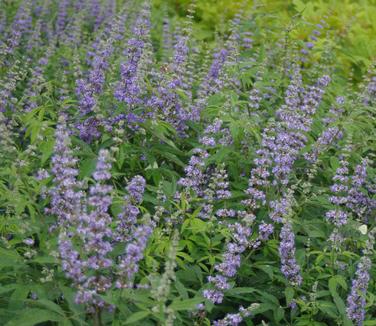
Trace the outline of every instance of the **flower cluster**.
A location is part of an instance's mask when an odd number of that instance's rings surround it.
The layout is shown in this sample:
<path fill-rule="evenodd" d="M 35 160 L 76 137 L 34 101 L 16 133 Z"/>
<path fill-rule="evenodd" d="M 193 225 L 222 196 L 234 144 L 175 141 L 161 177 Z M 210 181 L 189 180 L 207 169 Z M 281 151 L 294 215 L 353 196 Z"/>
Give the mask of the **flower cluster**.
<path fill-rule="evenodd" d="M 256 310 L 259 306 L 259 304 L 255 303 L 250 306 L 250 307 L 246 308 L 242 307 L 239 308 L 239 312 L 235 314 L 228 314 L 221 320 L 215 321 L 213 325 L 216 326 L 236 326 L 242 323 L 245 318 L 250 316 L 254 310 Z"/>
<path fill-rule="evenodd" d="M 347 195 L 348 191 L 348 179 L 349 181 L 348 173 L 349 175 L 348 166 L 348 162 L 343 159 L 340 162 L 340 167 L 336 170 L 336 174 L 333 178 L 334 183 L 330 189 L 334 195 L 330 197 L 330 202 L 337 207 L 333 210 L 329 210 L 326 214 L 326 218 L 337 227 L 347 224 L 348 213 L 340 207 L 347 203 L 348 199 Z"/>
<path fill-rule="evenodd" d="M 347 307 L 346 311 L 348 318 L 352 320 L 357 326 L 362 326 L 365 316 L 366 294 L 368 285 L 370 278 L 369 271 L 371 267 L 371 261 L 368 256 L 363 256 L 357 266 L 356 276 L 352 283 L 351 291 L 347 299 Z"/>
<path fill-rule="evenodd" d="M 76 180 L 78 172 L 75 167 L 77 163 L 70 148 L 70 138 L 63 120 L 57 129 L 56 136 L 55 154 L 52 160 L 53 164 L 52 172 L 55 186 L 51 191 L 51 208 L 48 213 L 57 216 L 60 225 L 59 250 L 63 269 L 68 277 L 73 281 L 78 290 L 76 298 L 76 302 L 87 304 L 91 307 L 103 307 L 105 303 L 99 295 L 104 293 L 115 284 L 119 287 L 132 286 L 133 279 L 138 270 L 139 261 L 143 258 L 143 254 L 148 240 L 153 230 L 153 223 L 137 224 L 138 207 L 134 206 L 141 203 L 145 186 L 145 180 L 138 175 L 130 181 L 127 187 L 128 194 L 125 198 L 126 203 L 123 212 L 115 222 L 109 212 L 109 208 L 112 203 L 112 186 L 107 184 L 111 177 L 111 166 L 110 151 L 101 149 L 93 176 L 95 183 L 91 185 L 86 196 L 82 188 L 82 184 Z M 111 255 L 116 243 L 123 244 L 126 251 L 121 255 L 119 263 L 115 265 L 114 259 Z M 116 232 L 111 226 L 114 222 L 119 226 Z"/>
<path fill-rule="evenodd" d="M 280 235 L 281 242 L 279 248 L 279 252 L 281 259 L 281 270 L 284 275 L 289 282 L 294 286 L 300 286 L 303 280 L 301 274 L 301 269 L 297 262 L 295 258 L 295 236 L 290 222 L 285 222 L 281 230 Z"/>

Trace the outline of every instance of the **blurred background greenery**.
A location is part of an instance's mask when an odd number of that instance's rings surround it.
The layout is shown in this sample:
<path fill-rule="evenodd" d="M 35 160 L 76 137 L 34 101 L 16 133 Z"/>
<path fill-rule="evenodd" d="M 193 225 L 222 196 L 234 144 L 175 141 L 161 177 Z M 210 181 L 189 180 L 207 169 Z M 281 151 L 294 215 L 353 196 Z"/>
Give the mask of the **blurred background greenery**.
<path fill-rule="evenodd" d="M 288 32 L 290 38 L 299 42 L 307 40 L 315 25 L 324 19 L 327 25 L 325 40 L 338 63 L 338 69 L 343 70 L 344 75 L 352 74 L 355 81 L 359 80 L 376 57 L 376 0 L 360 0 L 356 1 L 346 0 L 294 0 L 290 1 L 280 0 L 258 1 L 244 0 L 196 0 L 195 29 L 195 38 L 208 41 L 212 40 L 215 31 L 221 32 L 226 24 L 243 6 L 245 12 L 250 13 L 250 19 L 255 33 L 262 33 L 266 37 L 282 38 L 282 32 Z M 177 21 L 184 18 L 192 0 L 153 0 L 154 5 L 157 10 L 158 17 L 163 17 L 163 13 L 158 12 L 158 9 L 172 17 Z M 323 46 L 322 42 L 318 41 L 317 47 Z"/>

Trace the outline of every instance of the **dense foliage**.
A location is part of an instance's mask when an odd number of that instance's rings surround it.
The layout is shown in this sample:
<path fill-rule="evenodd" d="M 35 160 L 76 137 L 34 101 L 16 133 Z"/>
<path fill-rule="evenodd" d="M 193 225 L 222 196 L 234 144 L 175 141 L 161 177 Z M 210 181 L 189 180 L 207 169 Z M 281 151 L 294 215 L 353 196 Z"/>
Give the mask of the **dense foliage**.
<path fill-rule="evenodd" d="M 0 1 L 0 242 L 0 324 L 9 326 L 51 325 L 376 325 L 375 239 L 376 183 L 376 72 L 371 53 L 351 44 L 354 37 L 374 48 L 372 15 L 376 8 L 369 3 L 370 24 L 364 28 L 360 10 L 348 30 L 339 32 L 340 16 L 367 5 L 346 2 L 345 11 L 329 16 L 332 3 L 292 1 L 278 22 L 269 5 L 219 1 L 210 20 L 205 0 L 185 6 L 186 2 L 91 0 L 40 0 L 4 1 Z M 292 11 L 296 13 L 283 28 L 279 28 Z M 230 9 L 225 15 L 220 15 L 226 3 Z M 212 19 L 219 20 L 217 28 L 212 27 Z"/>

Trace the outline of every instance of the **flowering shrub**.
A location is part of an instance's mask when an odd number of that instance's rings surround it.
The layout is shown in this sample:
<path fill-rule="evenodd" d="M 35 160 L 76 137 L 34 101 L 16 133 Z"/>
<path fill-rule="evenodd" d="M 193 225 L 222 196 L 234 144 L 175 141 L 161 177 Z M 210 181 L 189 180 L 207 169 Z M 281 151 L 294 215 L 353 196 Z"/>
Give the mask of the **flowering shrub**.
<path fill-rule="evenodd" d="M 324 16 L 306 26 L 304 39 L 295 37 L 293 24 L 276 39 L 273 28 L 262 22 L 263 11 L 257 6 L 240 5 L 234 17 L 218 29 L 213 43 L 205 43 L 196 32 L 196 20 L 203 4 L 189 6 L 186 19 L 177 23 L 167 14 L 160 20 L 160 10 L 147 1 L 82 1 L 22 0 L 1 3 L 0 74 L 0 234 L 0 325 L 292 325 L 375 325 L 376 147 L 376 69 L 371 64 L 360 82 L 346 74 L 333 54 L 340 39 L 331 35 L 330 19 Z"/>

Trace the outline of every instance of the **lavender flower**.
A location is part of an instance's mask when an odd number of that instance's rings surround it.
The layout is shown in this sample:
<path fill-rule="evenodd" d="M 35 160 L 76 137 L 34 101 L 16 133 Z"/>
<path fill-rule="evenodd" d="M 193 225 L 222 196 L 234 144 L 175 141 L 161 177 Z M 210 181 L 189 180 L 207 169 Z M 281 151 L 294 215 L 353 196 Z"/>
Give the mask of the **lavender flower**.
<path fill-rule="evenodd" d="M 126 246 L 125 253 L 121 259 L 118 267 L 119 269 L 118 274 L 120 275 L 120 279 L 117 281 L 116 286 L 120 288 L 133 286 L 132 285 L 134 274 L 138 271 L 139 267 L 138 263 L 143 257 L 143 253 L 146 247 L 148 239 L 153 231 L 153 222 L 145 225 L 139 225 L 136 229 L 134 233 L 134 240 Z"/>
<path fill-rule="evenodd" d="M 205 164 L 204 159 L 208 157 L 208 152 L 198 148 L 194 150 L 194 154 L 191 158 L 188 165 L 185 169 L 186 177 L 180 179 L 178 183 L 183 186 L 188 190 L 191 189 L 195 192 L 197 196 L 203 196 L 203 186 L 205 183 L 205 177 L 204 170 Z"/>
<path fill-rule="evenodd" d="M 223 292 L 230 287 L 228 282 L 229 278 L 234 277 L 241 263 L 241 255 L 250 244 L 249 239 L 252 233 L 252 229 L 239 223 L 234 224 L 229 226 L 230 230 L 232 231 L 233 241 L 228 243 L 226 247 L 226 251 L 223 257 L 223 261 L 215 266 L 215 269 L 220 273 L 213 277 L 211 276 L 207 279 L 214 287 L 216 289 L 208 289 L 203 292 L 204 297 L 216 304 L 221 303 L 224 295 Z"/>
<path fill-rule="evenodd" d="M 107 256 L 112 250 L 112 245 L 110 241 L 112 234 L 112 230 L 110 227 L 113 218 L 109 215 L 108 210 L 112 202 L 111 193 L 112 187 L 103 183 L 111 178 L 109 171 L 111 167 L 108 150 L 100 150 L 99 156 L 95 172 L 93 174 L 96 183 L 90 187 L 88 201 L 88 210 L 81 215 L 77 231 L 77 235 L 82 239 L 83 243 L 82 249 L 85 253 L 86 260 L 81 261 L 86 270 L 101 270 L 104 275 L 98 275 L 94 277 L 86 277 L 85 282 L 81 284 L 82 288 L 80 288 L 76 299 L 78 303 L 87 303 L 86 296 L 90 293 L 89 302 L 98 303 L 103 302 L 96 295 L 104 292 L 111 286 L 111 279 L 105 271 L 109 269 L 113 263 L 112 259 Z"/>
<path fill-rule="evenodd" d="M 275 179 L 272 183 L 276 184 L 280 183 L 284 185 L 288 183 L 288 177 L 299 152 L 304 146 L 307 140 L 304 132 L 309 131 L 312 121 L 312 116 L 316 111 L 322 98 L 324 92 L 324 88 L 328 85 L 330 78 L 326 76 L 319 78 L 317 84 L 309 87 L 307 91 L 302 92 L 300 84 L 301 80 L 300 74 L 296 72 L 294 81 L 290 85 L 286 94 L 286 104 L 276 113 L 280 119 L 279 127 L 276 133 L 275 147 L 272 155 L 275 164 L 272 170 Z M 301 94 L 304 96 L 300 99 Z"/>
<path fill-rule="evenodd" d="M 374 103 L 376 99 L 376 76 L 372 76 L 367 86 L 363 95 L 364 101 L 363 99 L 364 104 L 369 106 L 373 104 L 371 103 Z"/>
<path fill-rule="evenodd" d="M 54 154 L 52 158 L 52 173 L 54 177 L 53 179 L 55 186 L 50 190 L 51 200 L 51 207 L 48 211 L 49 213 L 57 216 L 59 224 L 74 224 L 82 209 L 83 192 L 81 190 L 81 184 L 76 179 L 78 172 L 76 166 L 78 161 L 73 156 L 72 150 L 70 148 L 70 138 L 63 118 L 60 122 L 56 130 L 56 141 L 54 149 Z"/>
<path fill-rule="evenodd" d="M 69 7 L 70 3 L 70 0 L 61 0 L 63 1 L 59 1 L 59 5 L 57 17 L 55 30 L 57 35 L 62 35 L 60 34 L 64 31 L 67 21 L 67 11 Z"/>
<path fill-rule="evenodd" d="M 343 138 L 343 134 L 340 130 L 340 128 L 335 126 L 336 127 L 328 127 L 330 128 L 324 130 L 317 140 L 312 149 L 309 153 L 305 153 L 304 157 L 311 163 L 315 163 L 317 161 L 319 154 L 323 152 L 326 147 L 330 145 L 336 140 Z"/>
<path fill-rule="evenodd" d="M 250 307 L 246 308 L 240 307 L 238 313 L 234 314 L 228 313 L 222 320 L 214 321 L 213 325 L 216 326 L 236 326 L 242 323 L 244 319 L 252 314 L 252 311 L 256 310 L 259 306 L 260 305 L 255 303 L 250 306 Z"/>
<path fill-rule="evenodd" d="M 348 172 L 349 174 L 348 167 L 348 162 L 344 160 L 340 160 L 340 167 L 337 169 L 336 174 L 333 178 L 333 180 L 336 183 L 331 186 L 331 190 L 334 195 L 330 197 L 330 202 L 336 206 L 336 208 L 327 212 L 326 214 L 326 218 L 337 227 L 341 226 L 347 223 L 348 215 L 346 211 L 341 208 L 341 206 L 347 203 L 348 199 L 348 179 L 349 181 Z"/>
<path fill-rule="evenodd" d="M 21 42 L 24 35 L 28 31 L 32 30 L 31 26 L 32 20 L 31 9 L 32 3 L 31 5 L 31 0 L 22 1 L 15 16 L 11 26 L 9 34 L 6 39 L 5 43 L 0 45 L 0 54 L 7 55 L 11 55 L 17 49 Z"/>
<path fill-rule="evenodd" d="M 27 238 L 23 240 L 23 244 L 24 243 L 29 246 L 30 246 L 34 245 L 35 241 L 34 243 L 34 239 L 30 238 Z"/>
<path fill-rule="evenodd" d="M 117 100 L 124 102 L 131 106 L 137 104 L 141 104 L 141 90 L 139 86 L 138 73 L 138 69 L 145 45 L 146 37 L 149 33 L 150 29 L 150 10 L 146 5 L 141 12 L 135 24 L 133 31 L 134 37 L 128 41 L 128 47 L 125 54 L 127 57 L 127 61 L 121 65 L 121 80 L 117 86 L 114 95 Z"/>
<path fill-rule="evenodd" d="M 279 248 L 279 252 L 281 259 L 281 270 L 290 284 L 294 286 L 300 286 L 302 282 L 301 269 L 297 263 L 295 257 L 295 236 L 290 222 L 285 222 L 282 228 L 280 235 L 281 240 Z"/>
<path fill-rule="evenodd" d="M 98 97 L 102 94 L 105 83 L 106 73 L 109 68 L 109 59 L 114 52 L 115 51 L 114 44 L 118 35 L 120 25 L 124 23 L 127 16 L 124 14 L 116 18 L 113 23 L 108 26 L 98 40 L 96 40 L 92 46 L 94 50 L 91 52 L 91 56 L 89 62 L 91 69 L 86 79 L 81 78 L 76 81 L 76 92 L 80 102 L 80 112 L 81 116 L 85 117 L 83 122 L 77 124 L 76 126 L 80 133 L 81 140 L 82 139 L 89 142 L 93 139 L 98 138 L 101 134 L 98 127 L 105 122 L 90 114 L 97 109 Z"/>
<path fill-rule="evenodd" d="M 269 239 L 269 237 L 274 231 L 274 226 L 271 224 L 267 224 L 269 223 L 262 222 L 259 226 L 259 236 L 261 240 L 265 240 Z"/>
<path fill-rule="evenodd" d="M 145 181 L 143 177 L 139 176 L 135 176 L 128 184 L 126 188 L 128 193 L 124 198 L 125 204 L 123 210 L 123 212 L 118 215 L 117 227 L 114 232 L 114 236 L 117 241 L 125 243 L 131 240 L 136 227 L 137 217 L 140 212 L 139 208 L 136 206 L 142 202 L 143 195 L 145 188 Z"/>
<path fill-rule="evenodd" d="M 255 111 L 259 109 L 260 107 L 260 103 L 262 99 L 261 93 L 260 92 L 257 88 L 253 88 L 250 93 L 249 100 L 249 105 L 250 109 Z"/>
<path fill-rule="evenodd" d="M 135 176 L 128 185 L 127 188 L 127 190 L 132 199 L 137 203 L 141 203 L 144 191 L 145 191 L 145 180 L 144 178 L 140 176 Z"/>
<path fill-rule="evenodd" d="M 345 203 L 346 207 L 352 211 L 358 218 L 362 218 L 367 220 L 375 206 L 375 201 L 369 197 L 367 193 L 364 189 L 366 184 L 367 178 L 367 166 L 369 162 L 367 159 L 363 159 L 361 163 L 356 166 L 354 174 L 351 178 L 350 187 L 349 185 L 348 195 L 347 199 Z"/>
<path fill-rule="evenodd" d="M 369 271 L 371 267 L 371 260 L 366 256 L 362 256 L 357 266 L 356 275 L 352 282 L 352 286 L 351 291 L 347 298 L 347 306 L 346 311 L 348 318 L 352 320 L 357 326 L 362 326 L 365 316 L 366 294 L 368 285 L 370 278 Z"/>

